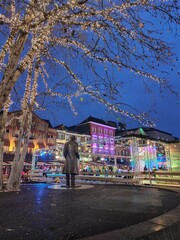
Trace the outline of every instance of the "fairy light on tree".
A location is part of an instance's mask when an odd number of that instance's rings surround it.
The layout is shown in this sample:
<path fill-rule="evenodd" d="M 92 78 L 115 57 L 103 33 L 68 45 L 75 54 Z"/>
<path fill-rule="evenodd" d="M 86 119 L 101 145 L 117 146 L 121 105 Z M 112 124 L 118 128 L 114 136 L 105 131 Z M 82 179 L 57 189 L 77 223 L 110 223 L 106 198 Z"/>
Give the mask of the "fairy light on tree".
<path fill-rule="evenodd" d="M 134 73 L 157 82 L 164 87 L 170 88 L 166 80 L 153 74 L 153 72 L 147 72 L 145 66 L 147 65 L 149 69 L 157 69 L 154 60 L 164 63 L 169 63 L 172 59 L 171 48 L 160 38 L 158 38 L 158 29 L 156 30 L 153 22 L 149 24 L 140 12 L 148 12 L 153 16 L 160 15 L 170 21 L 178 23 L 177 2 L 173 0 L 171 4 L 165 1 L 121 1 L 118 3 L 114 3 L 104 0 L 93 3 L 89 1 L 53 1 L 37 1 L 32 0 L 26 3 L 24 1 L 17 7 L 17 1 L 6 2 L 2 2 L 1 6 L 2 10 L 9 4 L 9 10 L 3 11 L 0 15 L 2 29 L 5 25 L 9 30 L 7 39 L 2 48 L 0 56 L 1 64 L 6 62 L 7 66 L 4 73 L 4 77 L 0 86 L 0 91 L 5 92 L 2 100 L 7 96 L 6 91 L 10 91 L 23 72 L 26 71 L 32 59 L 37 53 L 41 53 L 41 59 L 46 57 L 45 64 L 57 54 L 57 48 L 71 49 L 78 54 L 81 59 L 85 62 L 93 61 L 94 64 L 106 65 L 119 69 L 128 69 Z M 97 100 L 103 103 L 108 102 L 106 106 L 113 110 L 118 111 L 119 106 L 113 109 L 114 101 L 112 104 L 102 97 L 101 88 L 93 89 L 99 93 Z M 82 77 L 81 81 L 84 92 L 95 97 L 94 91 L 86 91 L 89 85 L 88 80 Z M 123 111 L 122 106 L 119 111 L 126 116 L 144 121 L 142 114 L 136 118 L 134 113 L 128 113 L 128 111 Z M 71 71 L 66 69 L 73 79 L 76 74 L 71 65 L 66 63 Z M 23 57 L 18 61 L 10 58 L 11 54 Z M 14 71 L 9 72 L 8 63 L 14 65 Z M 14 80 L 9 84 L 10 76 Z M 4 101 L 0 100 L 1 109 Z M 4 82 L 8 83 L 6 88 Z M 12 52 L 13 47 L 16 51 Z M 22 50 L 24 46 L 26 51 Z M 9 59 L 6 58 L 9 53 Z M 58 63 L 62 62 L 60 58 Z M 22 55 L 23 51 L 26 54 Z M 72 107 L 71 101 L 69 102 Z M 112 49 L 110 48 L 110 42 Z"/>
<path fill-rule="evenodd" d="M 44 95 L 55 98 L 59 97 L 63 101 L 66 99 L 74 113 L 78 112 L 74 105 L 74 100 L 78 98 L 82 100 L 81 96 L 89 95 L 98 102 L 103 104 L 109 109 L 123 116 L 131 118 L 148 126 L 154 126 L 152 121 L 149 120 L 146 113 L 128 108 L 126 103 L 119 101 L 122 91 L 121 84 L 117 74 L 119 75 L 125 70 L 146 80 L 154 82 L 163 89 L 167 89 L 173 92 L 166 74 L 168 67 L 177 63 L 171 47 L 163 38 L 163 33 L 173 29 L 179 24 L 178 2 L 174 0 L 170 1 L 135 0 L 123 1 L 117 1 L 101 0 L 97 1 L 83 0 L 56 0 L 34 1 L 4 0 L 0 2 L 0 27 L 1 31 L 0 68 L 1 75 L 0 88 L 0 108 L 2 110 L 6 101 L 16 85 L 19 81 L 24 82 L 24 91 L 25 89 L 25 77 L 32 62 L 36 62 L 38 57 L 39 67 L 39 77 L 37 81 L 38 93 L 39 96 Z M 36 98 L 35 105 L 42 107 L 39 98 Z M 52 77 L 54 67 L 57 71 L 56 77 Z M 24 109 L 26 104 L 25 100 L 22 106 Z M 112 75 L 115 71 L 116 75 Z M 157 26 L 157 19 L 159 22 Z"/>

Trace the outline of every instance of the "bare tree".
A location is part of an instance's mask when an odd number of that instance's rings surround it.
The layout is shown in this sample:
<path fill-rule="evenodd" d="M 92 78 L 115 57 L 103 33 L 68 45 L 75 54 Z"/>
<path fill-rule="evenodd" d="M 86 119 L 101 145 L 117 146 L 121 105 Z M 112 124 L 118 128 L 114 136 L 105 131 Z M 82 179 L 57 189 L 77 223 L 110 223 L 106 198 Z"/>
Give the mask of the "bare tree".
<path fill-rule="evenodd" d="M 3 165 L 3 158 L 4 154 L 3 150 L 4 144 L 4 134 L 6 129 L 6 125 L 7 117 L 9 109 L 11 103 L 10 99 L 10 95 L 5 103 L 3 111 L 1 113 L 2 115 L 0 119 L 1 120 L 0 123 L 0 191 L 2 190 L 4 186 L 3 181 L 3 171 L 2 173 Z"/>
<path fill-rule="evenodd" d="M 129 108 L 127 103 L 119 101 L 123 79 L 120 78 L 121 73 L 124 69 L 143 78 L 147 81 L 154 81 L 162 87 L 168 89 L 172 92 L 168 77 L 168 67 L 173 65 L 175 60 L 172 47 L 162 36 L 164 32 L 174 30 L 180 23 L 178 1 L 174 0 L 167 1 L 149 0 L 120 0 L 122 1 L 100 0 L 95 1 L 89 0 L 32 0 L 28 1 L 12 0 L 0 1 L 1 14 L 0 12 L 0 31 L 2 47 L 0 53 L 0 69 L 1 73 L 0 90 L 0 109 L 2 110 L 6 101 L 12 90 L 19 80 L 24 81 L 24 75 L 27 74 L 29 67 L 33 62 L 39 61 L 39 75 L 38 84 L 41 86 L 39 96 L 43 94 L 50 96 L 59 97 L 63 100 L 68 101 L 73 111 L 76 111 L 73 104 L 73 99 L 83 95 L 89 95 L 94 99 L 102 103 L 110 109 L 123 115 L 137 120 L 151 126 L 154 124 L 148 120 L 146 114 L 134 110 L 134 108 Z M 53 77 L 52 65 L 57 71 L 56 75 Z M 19 151 L 17 147 L 17 156 Z"/>
<path fill-rule="evenodd" d="M 83 94 L 88 94 L 99 101 L 103 103 L 109 108 L 114 110 L 126 116 L 132 117 L 138 120 L 145 120 L 143 115 L 135 114 L 123 109 L 123 102 L 116 104 L 121 90 L 119 87 L 119 79 L 113 78 L 112 71 L 114 69 L 119 70 L 126 69 L 145 78 L 155 81 L 163 87 L 170 88 L 168 81 L 160 73 L 165 74 L 164 64 L 170 64 L 174 60 L 171 48 L 161 37 L 163 30 L 160 26 L 162 22 L 166 24 L 166 28 L 170 29 L 173 23 L 179 24 L 179 20 L 178 5 L 177 1 L 150 1 L 146 0 L 140 1 L 110 1 L 106 0 L 92 1 L 82 1 L 76 0 L 62 1 L 37 1 L 31 0 L 30 2 L 22 1 L 5 1 L 1 3 L 2 13 L 0 16 L 2 31 L 6 26 L 6 33 L 5 42 L 2 48 L 0 57 L 2 63 L 3 75 L 0 87 L 0 105 L 2 110 L 4 101 L 23 72 L 25 72 L 29 64 L 36 54 L 40 53 L 41 57 L 42 70 L 46 73 L 49 65 L 53 62 L 57 64 L 62 74 L 69 76 L 66 86 L 66 92 L 69 96 L 59 89 L 57 95 L 63 96 L 71 101 L 71 96 L 75 96 Z M 50 94 L 50 91 L 49 78 L 45 85 Z M 83 74 L 86 70 L 88 75 Z M 73 82 L 75 88 L 71 87 Z"/>
<path fill-rule="evenodd" d="M 19 190 L 20 186 L 21 177 L 21 173 L 23 169 L 25 157 L 28 149 L 28 142 L 31 135 L 32 117 L 32 113 L 34 109 L 36 97 L 37 95 L 37 82 L 39 74 L 39 65 L 37 61 L 34 68 L 30 64 L 26 81 L 26 86 L 24 95 L 22 103 L 22 113 L 20 119 L 20 126 L 17 145 L 16 147 L 16 151 L 14 157 L 12 168 L 6 187 L 6 190 L 11 191 L 15 191 Z M 23 146 L 21 151 L 21 149 L 22 139 L 23 141 Z M 34 79 L 33 76 L 33 71 L 34 73 Z"/>

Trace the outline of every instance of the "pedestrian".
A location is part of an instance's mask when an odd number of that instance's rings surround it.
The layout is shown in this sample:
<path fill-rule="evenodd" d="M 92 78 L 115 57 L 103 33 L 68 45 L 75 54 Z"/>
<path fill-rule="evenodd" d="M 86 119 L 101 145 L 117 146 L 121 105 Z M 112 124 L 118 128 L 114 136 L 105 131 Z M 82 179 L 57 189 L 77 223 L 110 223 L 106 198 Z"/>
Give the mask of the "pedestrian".
<path fill-rule="evenodd" d="M 65 145 L 63 150 L 63 154 L 65 158 L 66 159 L 65 164 L 63 171 L 64 174 L 66 174 L 66 186 L 69 187 L 70 185 L 70 180 L 71 182 L 71 186 L 74 187 L 75 185 L 75 175 L 78 175 L 79 173 L 78 164 L 77 160 L 80 158 L 78 150 L 78 145 L 76 141 L 76 137 L 75 136 L 71 136 L 70 142 L 69 140 Z"/>
<path fill-rule="evenodd" d="M 144 170 L 145 171 L 147 171 L 147 167 L 145 163 Z"/>

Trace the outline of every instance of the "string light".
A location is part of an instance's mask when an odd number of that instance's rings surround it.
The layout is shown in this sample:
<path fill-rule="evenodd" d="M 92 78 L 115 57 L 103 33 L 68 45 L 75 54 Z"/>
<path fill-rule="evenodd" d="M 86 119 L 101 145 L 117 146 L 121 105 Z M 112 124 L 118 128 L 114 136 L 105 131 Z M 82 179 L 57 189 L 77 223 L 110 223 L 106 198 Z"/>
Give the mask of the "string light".
<path fill-rule="evenodd" d="M 85 81 L 79 80 L 77 73 L 73 71 L 66 61 L 60 60 L 53 56 L 55 52 L 50 50 L 58 46 L 67 49 L 71 47 L 83 56 L 88 61 L 92 60 L 103 66 L 108 73 L 108 66 L 114 67 L 118 69 L 126 68 L 144 78 L 148 78 L 156 82 L 165 88 L 169 88 L 169 83 L 165 80 L 147 71 L 143 68 L 138 68 L 136 64 L 133 64 L 133 59 L 139 58 L 142 61 L 150 56 L 150 54 L 145 56 L 143 52 L 149 50 L 153 53 L 152 58 L 164 62 L 171 57 L 170 48 L 160 39 L 153 38 L 154 29 L 150 37 L 147 27 L 139 13 L 139 9 L 158 11 L 168 16 L 169 10 L 176 9 L 176 4 L 169 6 L 169 3 L 165 1 L 161 5 L 156 1 L 141 0 L 120 2 L 120 3 L 109 1 L 102 7 L 98 0 L 94 3 L 76 0 L 71 0 L 67 1 L 63 4 L 57 2 L 53 4 L 51 0 L 39 1 L 32 0 L 27 4 L 27 8 L 22 15 L 16 5 L 16 1 L 13 0 L 9 10 L 9 14 L 0 13 L 0 22 L 9 28 L 9 36 L 2 47 L 0 54 L 0 69 L 6 73 L 6 63 L 8 54 L 11 54 L 11 49 L 15 48 L 17 43 L 19 34 L 24 33 L 24 44 L 28 43 L 25 54 L 22 54 L 22 58 L 18 63 L 18 67 L 11 81 L 15 83 L 23 72 L 27 71 L 26 87 L 23 101 L 22 102 L 22 109 L 27 109 L 29 98 L 32 106 L 39 106 L 36 101 L 38 81 L 40 75 L 47 91 L 50 96 L 58 96 L 68 101 L 74 113 L 76 113 L 73 103 L 72 98 L 88 94 L 112 110 L 123 115 L 134 119 L 148 126 L 154 126 L 152 122 L 147 120 L 145 113 L 139 114 L 134 114 L 122 109 L 119 105 L 116 105 L 102 97 L 101 89 L 95 89 Z M 61 66 L 70 76 L 77 87 L 73 93 L 66 93 L 54 92 L 49 86 L 48 78 L 49 74 L 46 68 L 46 61 L 44 57 Z M 34 82 L 31 90 L 32 74 L 32 64 L 39 60 L 39 66 L 34 72 Z M 127 54 L 125 58 L 121 57 L 119 45 L 121 46 L 123 54 Z M 136 11 L 135 19 L 131 16 L 130 11 Z M 128 63 L 128 53 L 131 53 L 132 61 Z M 3 81 L 0 87 L 0 92 L 2 92 L 5 85 Z M 99 39 L 96 43 L 90 40 L 91 37 Z M 128 48 L 131 42 L 133 44 L 132 53 Z M 112 50 L 108 45 L 112 39 Z M 82 40 L 83 35 L 87 36 L 86 41 Z M 139 51 L 138 44 L 142 47 L 142 52 Z M 153 64 L 148 63 L 148 67 L 151 66 L 155 68 Z M 172 19 L 176 21 L 176 16 Z M 113 50 L 118 48 L 117 52 Z"/>

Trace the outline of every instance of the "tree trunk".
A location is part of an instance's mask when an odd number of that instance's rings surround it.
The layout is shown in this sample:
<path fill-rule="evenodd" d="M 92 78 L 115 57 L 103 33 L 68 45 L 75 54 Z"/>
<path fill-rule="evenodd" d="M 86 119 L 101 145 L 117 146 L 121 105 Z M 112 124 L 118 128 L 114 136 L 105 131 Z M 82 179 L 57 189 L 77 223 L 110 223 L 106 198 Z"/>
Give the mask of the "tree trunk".
<path fill-rule="evenodd" d="M 12 170 L 9 178 L 8 181 L 6 188 L 9 191 L 18 191 L 20 188 L 21 173 L 23 168 L 24 162 L 26 155 L 28 147 L 28 141 L 31 133 L 32 117 L 32 111 L 37 93 L 37 89 L 38 69 L 38 63 L 36 67 L 35 66 L 34 81 L 31 91 L 30 90 L 32 75 L 32 69 L 30 66 L 26 82 L 26 87 L 24 95 L 24 98 L 22 102 L 22 115 L 20 127 L 20 134 L 18 141 L 18 145 L 15 153 Z M 24 143 L 23 147 L 22 152 L 20 152 L 21 148 L 21 143 L 23 135 L 24 133 Z M 30 95 L 30 104 L 28 107 L 28 99 Z"/>
<path fill-rule="evenodd" d="M 11 191 L 15 191 L 19 188 L 17 188 L 18 183 L 17 179 L 19 178 L 17 177 L 18 171 L 18 164 L 20 159 L 21 153 L 21 143 L 23 138 L 24 130 L 24 126 L 26 123 L 26 116 L 24 112 L 22 115 L 22 117 L 20 127 L 18 140 L 14 157 L 13 162 L 13 163 L 10 175 L 7 183 L 6 190 Z"/>
<path fill-rule="evenodd" d="M 6 126 L 7 116 L 10 103 L 10 96 L 9 96 L 5 104 L 4 111 L 3 111 L 1 120 L 0 125 L 0 192 L 3 188 L 3 163 L 4 151 L 3 146 L 4 148 L 4 137 Z"/>
<path fill-rule="evenodd" d="M 0 191 L 2 191 L 3 187 L 3 158 L 4 152 L 3 151 L 4 141 L 3 143 L 2 138 L 1 136 L 0 143 Z"/>
<path fill-rule="evenodd" d="M 20 189 L 21 175 L 22 169 L 23 171 L 24 162 L 28 148 L 28 144 L 29 138 L 31 134 L 32 118 L 32 112 L 30 112 L 27 117 L 27 133 L 25 138 L 24 139 L 24 143 L 22 152 L 20 158 L 18 166 L 17 175 L 17 180 L 18 184 L 17 185 L 17 189 Z"/>
<path fill-rule="evenodd" d="M 20 158 L 20 154 L 21 144 L 22 137 L 23 136 L 19 137 L 15 153 L 13 161 L 13 163 L 10 174 L 6 187 L 6 190 L 11 191 L 15 191 L 16 189 L 17 182 L 16 179 L 17 179 L 16 174 L 17 176 L 18 163 Z"/>

